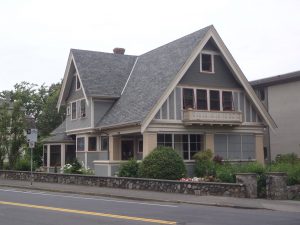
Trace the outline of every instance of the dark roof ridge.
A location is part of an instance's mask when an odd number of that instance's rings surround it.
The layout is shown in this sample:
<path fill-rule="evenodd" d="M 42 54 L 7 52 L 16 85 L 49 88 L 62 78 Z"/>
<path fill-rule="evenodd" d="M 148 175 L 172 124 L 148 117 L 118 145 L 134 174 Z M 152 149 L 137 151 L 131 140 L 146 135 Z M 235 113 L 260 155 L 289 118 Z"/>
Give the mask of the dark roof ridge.
<path fill-rule="evenodd" d="M 111 55 L 122 56 L 122 57 L 124 56 L 129 57 L 127 56 L 132 57 L 137 57 L 137 55 L 121 54 L 116 54 L 112 52 L 108 52 L 96 51 L 92 50 L 78 49 L 72 48 L 70 49 L 71 53 L 73 51 L 78 51 L 94 53 L 106 54 Z"/>
<path fill-rule="evenodd" d="M 248 82 L 253 86 L 266 86 L 270 84 L 276 84 L 282 82 L 286 82 L 295 80 L 300 79 L 300 70 L 296 71 L 295 71 L 282 74 L 269 77 L 259 79 Z"/>
<path fill-rule="evenodd" d="M 185 38 L 198 32 L 204 32 L 202 31 L 206 29 L 209 30 L 209 29 L 214 27 L 213 25 L 209 25 L 209 26 L 202 28 L 196 31 L 189 34 L 183 36 L 172 41 L 162 45 L 142 54 L 140 56 L 146 55 L 153 52 L 157 50 L 173 43 L 181 39 Z"/>

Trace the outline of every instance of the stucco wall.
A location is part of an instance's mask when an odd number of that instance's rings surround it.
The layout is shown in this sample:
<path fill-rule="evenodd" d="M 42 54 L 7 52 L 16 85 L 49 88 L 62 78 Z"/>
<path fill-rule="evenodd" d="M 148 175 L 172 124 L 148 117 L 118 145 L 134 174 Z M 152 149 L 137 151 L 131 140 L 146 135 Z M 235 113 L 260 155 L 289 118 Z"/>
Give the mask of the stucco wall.
<path fill-rule="evenodd" d="M 300 81 L 296 81 L 298 82 L 287 83 L 268 87 L 268 96 L 269 112 L 275 121 L 278 127 L 275 132 L 270 131 L 270 138 L 271 158 L 274 159 L 277 154 L 290 153 L 294 152 L 300 156 Z"/>

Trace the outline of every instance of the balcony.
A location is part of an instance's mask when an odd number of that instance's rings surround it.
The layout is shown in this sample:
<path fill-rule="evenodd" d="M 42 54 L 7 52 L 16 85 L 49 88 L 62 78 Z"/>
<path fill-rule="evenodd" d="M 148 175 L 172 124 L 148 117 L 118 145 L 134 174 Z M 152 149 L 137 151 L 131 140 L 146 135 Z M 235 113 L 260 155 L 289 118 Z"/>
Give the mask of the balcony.
<path fill-rule="evenodd" d="M 183 122 L 186 124 L 210 124 L 231 125 L 240 125 L 243 121 L 243 117 L 241 112 L 233 111 L 204 111 L 192 109 L 188 109 L 183 111 Z"/>

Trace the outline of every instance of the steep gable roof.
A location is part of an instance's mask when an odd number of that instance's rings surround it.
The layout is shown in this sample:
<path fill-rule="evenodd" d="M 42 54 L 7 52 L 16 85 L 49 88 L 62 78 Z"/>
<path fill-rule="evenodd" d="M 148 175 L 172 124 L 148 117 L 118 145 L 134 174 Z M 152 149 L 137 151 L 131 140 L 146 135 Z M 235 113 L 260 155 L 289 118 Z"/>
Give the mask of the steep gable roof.
<path fill-rule="evenodd" d="M 82 86 L 84 97 L 103 97 L 116 98 L 120 97 L 122 89 L 124 86 L 136 59 L 136 56 L 99 52 L 75 49 L 71 49 L 70 52 L 66 69 L 57 107 L 59 109 L 62 104 L 64 104 L 70 90 L 73 73 L 77 72 Z"/>
<path fill-rule="evenodd" d="M 175 77 L 178 72 L 182 67 L 192 53 L 194 49 L 203 38 L 211 26 L 209 26 L 158 48 L 139 56 L 137 62 L 122 96 L 114 105 L 106 115 L 98 124 L 98 126 L 103 127 L 136 122 L 142 122 L 163 94 Z"/>
<path fill-rule="evenodd" d="M 136 56 L 116 54 L 82 50 L 71 49 L 77 71 L 79 75 L 87 96 L 100 96 L 119 97 L 132 68 L 136 58 Z"/>

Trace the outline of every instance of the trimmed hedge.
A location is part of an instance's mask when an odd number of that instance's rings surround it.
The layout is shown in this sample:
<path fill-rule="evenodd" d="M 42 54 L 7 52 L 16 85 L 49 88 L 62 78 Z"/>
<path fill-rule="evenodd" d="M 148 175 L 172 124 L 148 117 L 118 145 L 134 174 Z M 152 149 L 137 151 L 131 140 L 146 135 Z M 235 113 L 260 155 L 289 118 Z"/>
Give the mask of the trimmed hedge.
<path fill-rule="evenodd" d="M 175 150 L 171 148 L 167 147 L 163 147 L 159 146 L 150 153 L 142 162 L 139 169 L 139 177 L 156 179 L 160 179 L 177 180 L 182 178 L 186 176 L 186 170 L 185 165 L 183 160 Z"/>

